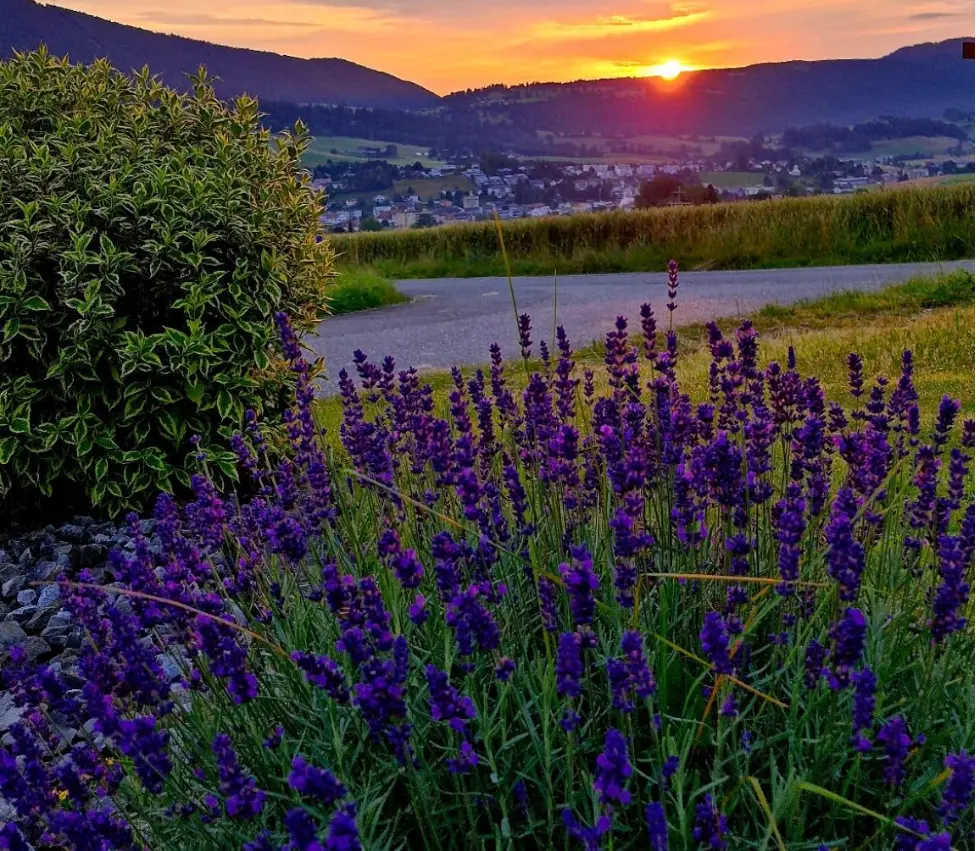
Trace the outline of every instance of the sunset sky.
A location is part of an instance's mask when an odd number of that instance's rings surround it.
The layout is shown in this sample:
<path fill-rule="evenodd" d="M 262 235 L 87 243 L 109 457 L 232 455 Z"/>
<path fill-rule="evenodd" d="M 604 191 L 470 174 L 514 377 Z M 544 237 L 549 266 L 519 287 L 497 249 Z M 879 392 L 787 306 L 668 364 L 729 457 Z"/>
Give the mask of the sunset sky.
<path fill-rule="evenodd" d="M 738 66 L 768 61 L 879 56 L 904 45 L 974 34 L 974 3 L 970 0 L 631 0 L 304 0 L 75 0 L 47 0 L 57 5 L 141 27 L 221 43 L 308 57 L 341 57 L 417 82 L 439 93 L 500 82 L 556 81 L 656 73 L 657 66 L 698 68 Z"/>

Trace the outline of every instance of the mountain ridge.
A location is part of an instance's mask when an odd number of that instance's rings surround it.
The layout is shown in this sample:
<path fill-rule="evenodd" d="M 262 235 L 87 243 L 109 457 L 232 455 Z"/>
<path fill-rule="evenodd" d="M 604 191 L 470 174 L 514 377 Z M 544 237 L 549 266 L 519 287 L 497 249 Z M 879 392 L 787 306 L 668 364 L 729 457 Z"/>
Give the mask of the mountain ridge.
<path fill-rule="evenodd" d="M 30 51 L 44 43 L 53 54 L 66 55 L 74 62 L 88 63 L 104 56 L 121 70 L 130 71 L 146 65 L 168 85 L 186 89 L 186 76 L 203 64 L 216 79 L 215 87 L 220 97 L 232 97 L 246 92 L 264 100 L 286 100 L 301 103 L 327 103 L 412 110 L 434 106 L 439 96 L 415 83 L 339 58 L 304 59 L 271 52 L 221 45 L 177 35 L 160 33 L 52 5 L 44 5 L 31 0 L 1 0 L 5 10 L 0 16 L 0 58 L 11 56 L 13 50 Z"/>

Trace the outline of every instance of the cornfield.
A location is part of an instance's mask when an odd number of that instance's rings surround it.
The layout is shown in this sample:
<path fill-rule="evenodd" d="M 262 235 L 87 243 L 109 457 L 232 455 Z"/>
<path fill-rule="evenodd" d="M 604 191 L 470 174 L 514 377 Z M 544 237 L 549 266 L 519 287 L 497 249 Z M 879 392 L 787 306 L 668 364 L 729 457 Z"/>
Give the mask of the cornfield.
<path fill-rule="evenodd" d="M 974 256 L 975 191 L 973 185 L 904 190 L 750 203 L 737 203 L 509 221 L 503 223 L 504 239 L 515 273 L 648 271 L 662 268 L 671 257 L 683 268 L 740 268 L 873 262 L 930 261 Z M 332 236 L 341 266 L 369 265 L 396 277 L 495 274 L 505 271 L 493 221 L 423 230 Z"/>

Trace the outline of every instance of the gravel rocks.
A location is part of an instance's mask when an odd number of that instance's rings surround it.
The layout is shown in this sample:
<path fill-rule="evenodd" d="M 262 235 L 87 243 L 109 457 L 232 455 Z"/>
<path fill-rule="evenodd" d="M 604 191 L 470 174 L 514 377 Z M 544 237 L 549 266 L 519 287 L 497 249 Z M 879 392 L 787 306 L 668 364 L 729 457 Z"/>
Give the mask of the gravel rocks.
<path fill-rule="evenodd" d="M 21 647 L 30 661 L 52 664 L 72 676 L 83 636 L 80 628 L 74 624 L 70 612 L 63 608 L 64 590 L 56 582 L 60 579 L 74 580 L 81 570 L 89 570 L 99 582 L 109 581 L 107 563 L 110 550 L 116 548 L 131 552 L 135 547 L 128 525 L 99 522 L 90 517 L 76 517 L 73 521 L 56 527 L 52 525 L 24 535 L 7 537 L 0 536 L 0 668 L 8 662 L 12 647 Z M 0 690 L 0 734 L 15 721 L 12 695 Z M 155 521 L 149 519 L 140 521 L 141 531 L 150 538 L 150 547 L 159 547 L 159 540 L 153 536 Z"/>

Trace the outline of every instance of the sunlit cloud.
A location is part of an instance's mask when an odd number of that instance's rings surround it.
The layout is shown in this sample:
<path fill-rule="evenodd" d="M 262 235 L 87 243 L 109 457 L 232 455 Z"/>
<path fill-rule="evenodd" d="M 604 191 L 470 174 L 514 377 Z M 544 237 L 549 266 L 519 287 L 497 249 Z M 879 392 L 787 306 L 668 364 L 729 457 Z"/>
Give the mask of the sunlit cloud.
<path fill-rule="evenodd" d="M 528 34 L 531 38 L 562 41 L 574 39 L 616 36 L 626 33 L 640 33 L 661 32 L 693 24 L 708 17 L 710 13 L 703 11 L 682 14 L 663 18 L 644 18 L 636 16 L 618 15 L 581 22 L 557 21 L 544 21 L 533 26 Z"/>

